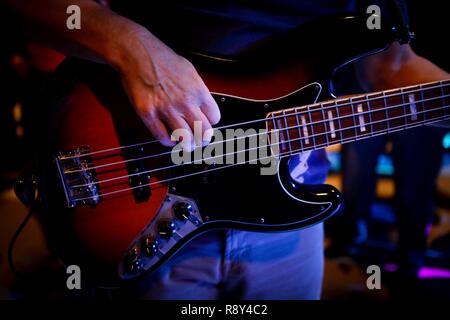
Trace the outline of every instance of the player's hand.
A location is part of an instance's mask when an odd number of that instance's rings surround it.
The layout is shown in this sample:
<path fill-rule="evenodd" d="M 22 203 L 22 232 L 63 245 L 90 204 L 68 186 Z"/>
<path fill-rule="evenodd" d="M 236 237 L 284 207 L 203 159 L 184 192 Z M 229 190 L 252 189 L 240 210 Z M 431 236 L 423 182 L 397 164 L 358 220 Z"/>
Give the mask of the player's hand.
<path fill-rule="evenodd" d="M 156 139 L 166 146 L 174 146 L 177 141 L 171 141 L 171 133 L 177 129 L 185 129 L 191 136 L 191 141 L 195 141 L 192 136 L 194 128 L 194 121 L 202 121 L 202 141 L 204 145 L 211 140 L 212 132 L 211 127 L 220 120 L 220 111 L 209 91 L 192 64 L 184 58 L 178 55 L 149 32 L 144 29 L 134 34 L 127 45 L 131 49 L 122 58 L 118 69 L 121 75 L 123 85 L 132 104 L 143 121 Z"/>

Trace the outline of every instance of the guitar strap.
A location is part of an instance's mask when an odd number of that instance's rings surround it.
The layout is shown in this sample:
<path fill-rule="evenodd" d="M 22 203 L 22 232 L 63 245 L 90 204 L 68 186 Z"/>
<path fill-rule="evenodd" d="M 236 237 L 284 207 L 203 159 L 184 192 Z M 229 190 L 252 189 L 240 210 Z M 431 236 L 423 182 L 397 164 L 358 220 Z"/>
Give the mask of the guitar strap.
<path fill-rule="evenodd" d="M 394 20 L 394 22 L 398 27 L 399 37 L 398 41 L 402 44 L 410 43 L 414 38 L 414 33 L 410 30 L 408 10 L 407 7 L 406 0 L 391 0 L 390 3 L 392 8 L 392 12 Z"/>

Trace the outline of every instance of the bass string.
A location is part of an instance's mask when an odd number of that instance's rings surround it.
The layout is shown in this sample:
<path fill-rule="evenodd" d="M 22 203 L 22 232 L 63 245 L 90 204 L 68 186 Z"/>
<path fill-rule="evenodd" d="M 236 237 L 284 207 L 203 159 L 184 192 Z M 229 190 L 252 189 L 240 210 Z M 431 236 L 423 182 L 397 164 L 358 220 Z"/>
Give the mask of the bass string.
<path fill-rule="evenodd" d="M 254 160 L 248 160 L 242 163 L 229 164 L 222 166 L 188 174 L 178 176 L 171 178 L 164 179 L 149 183 L 148 186 L 165 183 L 176 180 L 196 175 L 202 174 L 232 167 L 249 163 Z M 101 194 L 101 196 L 109 196 L 120 193 L 133 190 L 138 188 L 142 188 L 142 186 L 136 186 L 132 187 L 121 189 Z M 380 132 L 374 135 L 369 134 L 360 137 L 361 140 L 372 137 L 402 130 L 403 128 L 399 127 L 399 128 L 392 130 L 385 130 L 384 132 Z M 450 118 L 450 116 L 444 116 L 440 118 L 426 123 L 429 124 L 441 121 Z M 73 201 L 84 201 L 93 199 L 95 197 L 83 197 L 73 199 Z M 342 144 L 354 141 L 356 140 L 353 138 L 348 138 L 342 142 Z M 327 146 L 325 143 L 320 146 L 316 146 L 313 150 L 317 150 L 323 148 Z M 289 152 L 279 155 L 280 158 L 293 155 Z M 417 127 L 423 125 L 423 123 L 418 123 L 408 128 Z M 274 156 L 266 156 L 256 160 L 260 161 Z"/>
<path fill-rule="evenodd" d="M 410 91 L 404 92 L 409 88 L 418 87 L 415 85 L 398 89 L 394 89 L 352 97 L 333 100 L 316 103 L 299 107 L 295 107 L 292 109 L 297 109 L 312 106 L 318 106 L 335 101 L 335 105 L 324 108 L 324 111 L 351 104 L 353 99 L 359 99 L 365 97 L 361 102 L 366 102 L 368 103 L 372 101 L 395 97 L 401 95 L 419 92 L 423 93 L 424 91 L 437 89 L 441 88 L 443 90 L 444 87 L 450 86 L 450 80 L 443 80 L 441 81 L 431 82 L 423 85 L 428 85 L 431 87 L 422 88 L 423 84 L 419 85 L 419 89 L 415 89 Z M 136 147 L 159 142 L 158 140 L 152 140 L 150 141 L 144 142 L 101 150 L 99 150 L 83 154 L 83 156 L 89 156 L 101 153 Z M 236 127 L 260 122 L 267 121 L 267 117 L 259 119 L 217 127 L 218 130 Z M 61 157 L 61 160 L 79 157 L 76 155 L 74 156 L 69 156 Z M 387 92 L 400 90 L 400 92 L 386 96 L 385 95 Z M 368 98 L 371 96 L 378 95 L 383 93 L 383 96 L 372 98 Z M 291 114 L 292 115 L 297 115 L 305 112 L 303 109 L 302 111 Z M 279 115 L 273 119 L 284 117 L 284 115 Z M 345 103 L 339 104 L 341 102 Z M 437 84 L 434 86 L 431 85 Z"/>
<path fill-rule="evenodd" d="M 97 185 L 103 183 L 111 182 L 123 179 L 146 174 L 157 173 L 161 171 L 172 169 L 181 166 L 193 164 L 195 162 L 186 162 L 188 163 L 177 164 L 173 164 L 165 167 L 161 167 L 121 176 L 105 179 L 88 184 L 73 185 L 72 188 L 76 188 L 85 187 L 93 184 Z M 223 155 L 210 157 L 201 160 L 208 161 L 242 153 L 260 149 L 279 145 L 279 142 L 269 144 L 234 152 L 227 153 Z M 327 141 L 321 145 L 317 145 L 314 138 L 314 145 L 309 148 L 302 148 L 299 150 L 294 151 L 299 152 L 313 150 L 318 146 L 322 147 L 331 145 Z M 414 125 L 408 124 L 398 126 L 399 130 L 407 128 L 414 127 Z M 389 127 L 385 130 L 387 131 L 382 130 L 378 131 L 384 133 L 399 131 Z M 417 115 L 440 110 L 443 109 L 433 109 L 416 113 Z M 352 130 L 360 126 L 353 126 L 347 128 L 334 130 L 337 131 Z M 341 134 L 341 139 L 335 140 L 333 144 L 344 143 L 345 139 L 343 139 Z M 294 141 L 301 141 L 302 137 L 294 139 L 289 139 L 284 142 L 290 143 Z M 434 118 L 433 120 L 427 121 L 425 120 L 418 122 L 419 125 L 434 122 Z M 373 121 L 366 124 L 367 126 L 383 122 L 383 120 L 376 121 Z M 411 115 L 404 115 L 392 118 L 392 120 L 405 118 Z M 364 136 L 363 134 L 359 136 L 351 137 L 352 140 L 358 140 L 360 136 Z M 328 135 L 332 131 L 327 131 Z M 447 114 L 442 117 L 447 117 Z M 312 139 L 312 136 L 308 137 Z M 253 162 L 256 159 L 252 159 Z"/>
<path fill-rule="evenodd" d="M 100 169 L 117 165 L 154 158 L 167 155 L 172 154 L 173 150 L 162 152 L 163 153 L 149 155 L 112 162 L 94 166 L 89 166 L 82 169 L 76 169 L 65 171 L 64 174 L 70 174 Z M 264 132 L 265 133 L 258 133 L 227 139 L 209 144 L 211 146 L 233 141 L 238 141 L 241 139 L 245 139 L 257 136 L 258 137 L 268 133 Z M 404 103 L 402 104 L 396 105 L 385 108 L 368 111 L 364 111 L 358 114 L 358 116 L 367 114 L 371 112 L 383 112 L 391 109 L 402 108 L 410 103 Z M 445 95 L 447 96 L 437 97 L 417 101 L 414 103 L 422 103 L 438 99 L 443 99 L 449 97 L 450 95 Z M 324 119 L 325 120 L 316 121 L 305 124 L 305 125 L 310 126 L 327 123 L 330 120 Z M 304 125 L 303 125 L 292 126 L 281 129 L 277 129 L 273 131 L 285 131 L 299 128 Z M 350 118 L 354 118 L 355 114 L 351 114 L 334 118 L 333 120 L 340 120 Z M 308 137 L 313 138 L 320 136 L 327 135 L 331 132 L 327 131 L 311 135 Z M 357 126 L 336 129 L 335 132 L 345 131 L 344 130 L 357 128 Z M 395 120 L 395 118 L 388 119 L 381 120 L 379 121 L 386 122 Z M 436 108 L 434 109 L 430 109 L 430 111 L 439 110 Z M 445 109 L 445 106 L 441 107 Z"/>

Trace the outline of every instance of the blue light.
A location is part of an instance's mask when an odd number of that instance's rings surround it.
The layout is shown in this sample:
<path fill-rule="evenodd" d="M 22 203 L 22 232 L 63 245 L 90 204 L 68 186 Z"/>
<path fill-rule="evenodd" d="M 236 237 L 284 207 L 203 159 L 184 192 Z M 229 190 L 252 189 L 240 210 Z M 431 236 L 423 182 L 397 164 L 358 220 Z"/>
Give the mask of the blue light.
<path fill-rule="evenodd" d="M 389 155 L 381 154 L 380 156 L 379 154 L 376 170 L 379 175 L 393 175 L 394 171 L 394 169 L 391 157 Z"/>
<path fill-rule="evenodd" d="M 446 133 L 446 134 L 443 139 L 443 146 L 445 149 L 449 149 L 450 147 L 450 132 Z"/>

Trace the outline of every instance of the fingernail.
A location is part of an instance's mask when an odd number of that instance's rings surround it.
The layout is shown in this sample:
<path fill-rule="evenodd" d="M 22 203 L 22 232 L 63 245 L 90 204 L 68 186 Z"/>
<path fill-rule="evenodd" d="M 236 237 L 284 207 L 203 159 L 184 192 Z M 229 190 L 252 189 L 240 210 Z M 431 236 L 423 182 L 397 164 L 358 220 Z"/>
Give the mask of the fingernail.
<path fill-rule="evenodd" d="M 209 130 L 205 130 L 205 133 L 204 131 L 202 142 L 203 140 L 203 146 L 204 146 L 210 143 L 212 139 L 214 131 L 212 130 L 214 129 L 207 129 Z"/>

